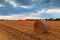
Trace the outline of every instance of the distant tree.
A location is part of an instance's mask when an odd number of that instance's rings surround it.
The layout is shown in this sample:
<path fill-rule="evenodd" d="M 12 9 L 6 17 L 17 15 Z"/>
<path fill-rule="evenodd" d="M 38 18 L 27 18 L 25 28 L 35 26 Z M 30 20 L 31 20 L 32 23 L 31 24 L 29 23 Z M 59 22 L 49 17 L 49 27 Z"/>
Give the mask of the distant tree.
<path fill-rule="evenodd" d="M 60 21 L 60 18 L 57 18 L 54 20 L 59 21 Z"/>

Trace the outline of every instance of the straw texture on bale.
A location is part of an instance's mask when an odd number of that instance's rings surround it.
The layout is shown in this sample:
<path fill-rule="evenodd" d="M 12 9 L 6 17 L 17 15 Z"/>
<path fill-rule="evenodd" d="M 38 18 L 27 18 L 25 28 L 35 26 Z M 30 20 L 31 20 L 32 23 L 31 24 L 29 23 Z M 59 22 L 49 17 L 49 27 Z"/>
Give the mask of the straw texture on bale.
<path fill-rule="evenodd" d="M 34 27 L 35 33 L 39 35 L 47 32 L 48 28 L 48 23 L 44 20 L 39 20 L 34 23 Z"/>

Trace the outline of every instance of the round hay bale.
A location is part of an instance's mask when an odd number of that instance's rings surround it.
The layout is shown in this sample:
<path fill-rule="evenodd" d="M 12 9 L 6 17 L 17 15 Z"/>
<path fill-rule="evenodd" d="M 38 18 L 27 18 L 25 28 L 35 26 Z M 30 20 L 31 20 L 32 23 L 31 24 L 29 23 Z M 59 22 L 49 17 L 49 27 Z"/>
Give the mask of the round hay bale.
<path fill-rule="evenodd" d="M 40 35 L 41 34 L 46 33 L 48 29 L 48 23 L 44 20 L 39 20 L 35 22 L 34 25 L 35 33 Z"/>

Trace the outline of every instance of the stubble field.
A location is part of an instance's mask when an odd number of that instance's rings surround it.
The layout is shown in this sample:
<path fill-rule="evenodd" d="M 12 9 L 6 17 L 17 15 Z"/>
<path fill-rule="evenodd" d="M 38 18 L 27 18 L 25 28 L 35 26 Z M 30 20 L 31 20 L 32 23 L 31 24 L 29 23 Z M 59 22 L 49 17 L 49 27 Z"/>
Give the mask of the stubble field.
<path fill-rule="evenodd" d="M 21 21 L 11 20 L 9 21 L 0 21 L 0 40 L 60 40 L 60 21 L 46 21 L 49 23 L 46 25 L 50 25 L 48 27 L 47 33 L 39 35 L 36 35 L 35 32 L 34 25 L 35 21 Z M 40 31 L 40 30 L 39 29 L 39 31 Z"/>

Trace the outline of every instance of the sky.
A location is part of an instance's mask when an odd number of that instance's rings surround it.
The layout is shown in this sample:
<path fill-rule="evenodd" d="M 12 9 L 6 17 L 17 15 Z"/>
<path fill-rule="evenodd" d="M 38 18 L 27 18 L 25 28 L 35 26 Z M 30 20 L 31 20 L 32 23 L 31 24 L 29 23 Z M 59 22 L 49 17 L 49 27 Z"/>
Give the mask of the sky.
<path fill-rule="evenodd" d="M 60 18 L 60 0 L 0 0 L 0 19 L 10 19 L 8 20 L 15 19 L 13 20 L 22 18 L 29 19 L 38 19 L 51 18 Z"/>

